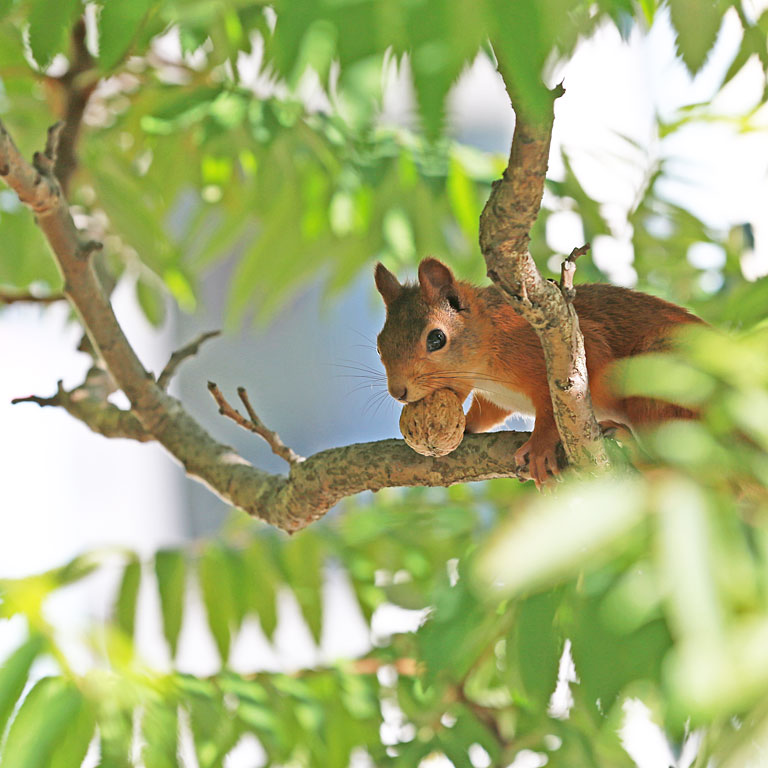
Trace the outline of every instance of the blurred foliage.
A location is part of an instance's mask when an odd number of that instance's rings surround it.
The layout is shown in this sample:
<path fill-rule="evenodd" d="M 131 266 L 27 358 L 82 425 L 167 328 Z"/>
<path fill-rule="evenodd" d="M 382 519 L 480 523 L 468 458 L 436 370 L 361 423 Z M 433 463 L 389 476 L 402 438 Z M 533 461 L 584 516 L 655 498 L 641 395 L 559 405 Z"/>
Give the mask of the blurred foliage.
<path fill-rule="evenodd" d="M 185 311 L 193 311 L 206 274 L 221 261 L 234 262 L 227 312 L 230 325 L 249 317 L 263 322 L 309 279 L 323 279 L 329 291 L 339 291 L 378 257 L 395 268 L 413 264 L 426 252 L 446 257 L 470 278 L 483 275 L 477 244 L 478 214 L 505 161 L 457 144 L 445 130 L 446 97 L 461 73 L 479 56 L 495 57 L 519 108 L 535 114 L 548 99 L 544 85 L 559 62 L 567 59 L 580 41 L 608 22 L 626 37 L 635 25 L 650 26 L 659 10 L 656 0 L 438 0 L 327 0 L 268 4 L 243 0 L 119 0 L 57 3 L 53 14 L 46 0 L 7 0 L 0 5 L 0 113 L 27 155 L 40 146 L 44 127 L 62 116 L 71 83 L 66 76 L 67 58 L 73 56 L 69 29 L 83 11 L 92 63 L 74 80 L 76 89 L 96 85 L 88 105 L 71 196 L 81 226 L 106 243 L 106 258 L 116 277 L 127 269 L 136 279 L 137 297 L 150 322 L 162 323 L 166 293 Z M 667 203 L 657 189 L 666 176 L 663 142 L 688 124 L 709 117 L 692 107 L 671 124 L 658 124 L 662 159 L 636 156 L 647 179 L 626 219 L 631 226 L 639 285 L 695 305 L 715 293 L 728 320 L 738 325 L 753 321 L 767 289 L 740 280 L 739 257 L 744 247 L 737 233 L 712 232 L 687 211 Z M 743 26 L 743 41 L 723 84 L 756 57 L 768 69 L 768 12 L 751 19 L 737 0 L 670 0 L 668 9 L 682 60 L 693 75 L 704 65 L 726 12 L 734 7 Z M 0 286 L 57 290 L 60 280 L 27 212 L 8 191 L 0 193 Z M 553 181 L 531 246 L 543 269 L 552 253 L 543 234 L 549 212 L 572 209 L 582 217 L 586 240 L 612 233 L 599 204 L 585 193 L 566 160 L 566 177 Z M 416 104 L 416 120 L 410 129 L 382 123 L 384 87 L 399 70 L 411 84 Z M 727 251 L 724 267 L 704 270 L 668 256 L 699 242 L 715 242 Z M 580 279 L 605 277 L 595 266 L 584 264 Z"/>
<path fill-rule="evenodd" d="M 0 582 L 0 616 L 25 615 L 28 633 L 0 668 L 0 729 L 7 726 L 1 766 L 78 765 L 91 742 L 103 765 L 176 766 L 181 743 L 191 745 L 199 766 L 219 766 L 245 735 L 257 738 L 265 753 L 263 765 L 348 766 L 367 754 L 368 765 L 414 767 L 430 755 L 445 755 L 454 766 L 510 765 L 522 749 L 534 750 L 554 766 L 632 766 L 621 737 L 626 697 L 642 698 L 676 750 L 693 734 L 705 734 L 696 764 L 748 765 L 765 746 L 768 613 L 768 323 L 731 336 L 699 328 L 671 356 L 632 360 L 620 374 L 625 391 L 695 404 L 702 410 L 701 422 L 670 423 L 647 435 L 634 463 L 596 480 L 566 477 L 556 492 L 542 495 L 510 480 L 446 489 L 383 490 L 374 497 L 348 500 L 337 514 L 291 538 L 235 514 L 218 538 L 140 560 L 130 552 L 94 552 L 44 574 Z M 292 593 L 313 643 L 320 649 L 334 631 L 325 598 L 329 572 L 346 580 L 359 610 L 348 626 L 377 625 L 376 612 L 389 606 L 423 612 L 416 632 L 372 632 L 370 650 L 361 657 L 289 672 L 244 672 L 233 650 L 246 626 L 251 639 L 257 624 L 267 643 L 279 643 L 287 593 Z M 83 637 L 77 655 L 88 659 L 86 672 L 74 672 L 46 615 L 48 597 L 103 570 L 115 583 L 112 617 Z M 204 678 L 184 672 L 186 642 L 199 646 L 203 618 L 220 658 L 220 670 Z M 167 664 L 160 670 L 144 662 L 136 615 L 165 635 Z M 49 674 L 36 680 L 34 660 L 47 658 Z M 563 658 L 574 661 L 577 677 L 564 673 Z"/>
<path fill-rule="evenodd" d="M 752 246 L 749 225 L 717 233 L 658 191 L 671 173 L 664 142 L 697 121 L 716 119 L 705 105 L 692 105 L 657 127 L 661 150 L 656 158 L 630 147 L 644 180 L 627 215 L 639 285 L 692 306 L 732 334 L 700 333 L 672 356 L 633 360 L 620 373 L 626 392 L 674 400 L 702 410 L 702 421 L 666 425 L 637 446 L 616 446 L 635 464 L 593 483 L 566 479 L 556 494 L 540 496 L 507 480 L 470 488 L 389 491 L 347 502 L 340 514 L 289 539 L 238 519 L 218 539 L 140 559 L 132 553 L 91 553 L 49 573 L 0 582 L 0 616 L 24 616 L 26 636 L 0 666 L 0 766 L 78 766 L 89 749 L 102 766 L 173 767 L 191 750 L 200 768 L 218 766 L 245 735 L 255 735 L 265 752 L 265 765 L 345 767 L 367 753 L 370 765 L 412 767 L 438 753 L 457 766 L 509 765 L 521 750 L 533 750 L 551 766 L 630 766 L 619 736 L 627 697 L 641 698 L 677 750 L 693 728 L 703 739 L 695 765 L 746 766 L 767 748 L 768 510 L 768 280 L 745 281 L 741 259 Z M 136 277 L 138 299 L 151 322 L 162 322 L 165 293 L 190 312 L 209 271 L 226 260 L 234 266 L 227 306 L 231 323 L 266 318 L 303 284 L 319 277 L 336 292 L 379 257 L 397 269 L 428 253 L 444 256 L 469 278 L 483 273 L 477 245 L 478 215 L 506 160 L 458 144 L 446 129 L 446 95 L 477 55 L 497 62 L 519 108 L 535 114 L 554 64 L 605 23 L 624 35 L 668 11 L 681 58 L 692 75 L 704 66 L 726 12 L 738 14 L 743 38 L 723 85 L 755 58 L 768 70 L 768 12 L 752 19 L 737 0 L 373 0 L 307 0 L 266 4 L 237 0 L 0 1 L 0 114 L 27 156 L 40 145 L 45 127 L 62 115 L 72 25 L 84 12 L 92 61 L 77 86 L 97 84 L 86 113 L 70 195 L 79 226 L 105 242 L 106 267 Z M 271 643 L 281 623 L 281 598 L 292 592 L 315 644 L 328 628 L 323 593 L 329 568 L 344 572 L 367 624 L 387 605 L 426 611 L 418 631 L 376 637 L 365 657 L 288 673 L 234 671 L 230 656 L 244 626 L 256 623 Z M 30 215 L 7 189 L 0 192 L 0 286 L 58 289 L 60 280 Z M 113 616 L 84 637 L 76 666 L 46 614 L 49 597 L 117 565 Z M 544 233 L 549 216 L 569 210 L 580 216 L 587 241 L 615 232 L 565 156 L 563 177 L 548 180 L 548 195 L 533 233 L 532 252 L 544 270 L 552 254 Z M 222 667 L 208 677 L 191 675 L 175 662 L 201 611 Z M 418 119 L 409 129 L 381 121 L 386 73 L 404 71 L 415 93 Z M 137 616 L 151 591 L 169 656 L 162 671 L 143 660 Z M 721 264 L 701 266 L 684 256 L 701 242 L 722 249 Z M 580 279 L 606 279 L 588 260 L 579 269 Z M 574 661 L 578 681 L 562 672 L 565 649 Z M 738 127 L 752 131 L 751 114 Z"/>

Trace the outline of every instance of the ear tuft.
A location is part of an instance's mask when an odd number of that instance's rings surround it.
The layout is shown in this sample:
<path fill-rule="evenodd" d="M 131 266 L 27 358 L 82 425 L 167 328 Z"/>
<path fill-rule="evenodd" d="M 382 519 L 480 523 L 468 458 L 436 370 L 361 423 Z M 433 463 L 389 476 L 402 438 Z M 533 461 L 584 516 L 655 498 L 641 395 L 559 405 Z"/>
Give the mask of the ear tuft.
<path fill-rule="evenodd" d="M 381 295 L 386 306 L 389 306 L 401 293 L 402 287 L 393 273 L 388 270 L 380 261 L 376 266 L 375 271 L 375 282 L 377 289 Z"/>
<path fill-rule="evenodd" d="M 433 303 L 450 293 L 454 285 L 454 276 L 451 270 L 439 260 L 432 258 L 426 258 L 419 264 L 418 277 L 422 295 L 427 303 Z"/>

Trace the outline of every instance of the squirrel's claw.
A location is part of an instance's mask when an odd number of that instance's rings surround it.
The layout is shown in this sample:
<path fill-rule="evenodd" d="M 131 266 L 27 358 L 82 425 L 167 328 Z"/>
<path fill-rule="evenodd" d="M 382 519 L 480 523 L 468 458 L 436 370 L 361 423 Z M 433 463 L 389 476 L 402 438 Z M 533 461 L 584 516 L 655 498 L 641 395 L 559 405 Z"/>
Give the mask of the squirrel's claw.
<path fill-rule="evenodd" d="M 559 473 L 558 463 L 555 450 L 556 444 L 550 447 L 543 447 L 533 444 L 533 436 L 514 453 L 514 460 L 519 467 L 523 467 L 527 464 L 531 478 L 535 482 L 537 489 L 541 490 L 542 486 Z"/>

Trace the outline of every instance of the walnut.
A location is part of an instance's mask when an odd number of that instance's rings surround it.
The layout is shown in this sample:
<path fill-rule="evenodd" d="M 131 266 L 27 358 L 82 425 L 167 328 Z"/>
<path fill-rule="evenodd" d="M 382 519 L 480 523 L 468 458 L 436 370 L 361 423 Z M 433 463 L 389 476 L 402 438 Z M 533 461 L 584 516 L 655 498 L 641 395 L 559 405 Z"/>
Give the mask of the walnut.
<path fill-rule="evenodd" d="M 443 456 L 455 450 L 462 441 L 465 427 L 465 416 L 460 399 L 453 391 L 446 389 L 437 389 L 419 401 L 406 404 L 403 408 L 400 419 L 400 429 L 406 443 L 419 454 L 430 456 Z"/>

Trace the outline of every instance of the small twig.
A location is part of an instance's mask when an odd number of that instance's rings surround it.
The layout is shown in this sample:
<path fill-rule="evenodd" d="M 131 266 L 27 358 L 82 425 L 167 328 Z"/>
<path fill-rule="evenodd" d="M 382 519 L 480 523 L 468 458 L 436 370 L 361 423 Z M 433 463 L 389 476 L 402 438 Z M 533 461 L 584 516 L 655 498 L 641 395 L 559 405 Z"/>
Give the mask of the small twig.
<path fill-rule="evenodd" d="M 303 461 L 304 458 L 285 445 L 277 433 L 267 428 L 256 414 L 250 403 L 246 389 L 240 385 L 237 390 L 240 398 L 246 408 L 255 431 L 263 437 L 268 443 L 275 454 L 280 456 L 289 463 L 297 463 Z"/>
<path fill-rule="evenodd" d="M 53 176 L 57 157 L 59 140 L 64 127 L 64 122 L 60 121 L 49 127 L 47 136 L 46 145 L 44 152 L 35 152 L 33 155 L 33 165 L 38 172 L 44 175 Z"/>
<path fill-rule="evenodd" d="M 54 166 L 58 157 L 58 151 L 60 138 L 65 125 L 64 121 L 60 121 L 49 127 L 47 137 L 45 151 L 45 155 Z"/>
<path fill-rule="evenodd" d="M 41 407 L 52 406 L 56 406 L 60 405 L 59 393 L 51 397 L 42 397 L 34 395 L 23 397 L 15 398 L 11 400 L 11 404 L 14 405 L 27 402 L 34 403 Z"/>
<path fill-rule="evenodd" d="M 269 445 L 272 451 L 290 464 L 296 464 L 304 461 L 304 457 L 297 454 L 283 443 L 277 433 L 267 428 L 256 414 L 250 404 L 247 393 L 244 387 L 238 387 L 238 393 L 249 414 L 250 419 L 246 419 L 234 408 L 228 402 L 214 382 L 208 381 L 208 388 L 219 407 L 219 413 L 234 421 L 240 426 L 261 436 Z"/>
<path fill-rule="evenodd" d="M 559 286 L 562 293 L 567 300 L 572 300 L 574 293 L 573 279 L 576 271 L 576 260 L 590 250 L 591 244 L 587 243 L 582 246 L 573 249 L 571 253 L 563 262 L 561 266 L 561 276 Z"/>
<path fill-rule="evenodd" d="M 49 304 L 65 300 L 66 296 L 62 293 L 57 293 L 45 295 L 37 295 L 30 292 L 10 292 L 0 290 L 0 304 L 9 304 L 26 302 L 27 303 Z"/>
<path fill-rule="evenodd" d="M 158 377 L 157 382 L 162 389 L 166 389 L 177 368 L 184 360 L 197 354 L 201 345 L 207 340 L 221 334 L 221 330 L 216 330 L 203 333 L 191 342 L 173 353 L 165 367 Z"/>

